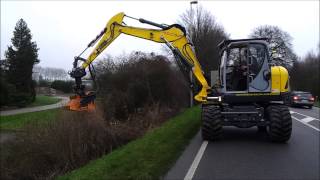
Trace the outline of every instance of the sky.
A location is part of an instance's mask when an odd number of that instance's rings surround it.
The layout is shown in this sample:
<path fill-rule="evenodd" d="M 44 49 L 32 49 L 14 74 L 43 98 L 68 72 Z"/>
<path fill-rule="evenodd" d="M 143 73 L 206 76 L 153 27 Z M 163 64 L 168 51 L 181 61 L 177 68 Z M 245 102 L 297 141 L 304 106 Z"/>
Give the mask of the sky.
<path fill-rule="evenodd" d="M 4 59 L 4 53 L 8 45 L 11 45 L 11 40 L 16 22 L 22 17 L 27 23 L 33 36 L 33 41 L 36 41 L 39 49 L 40 66 L 60 68 L 67 70 L 71 69 L 74 56 L 79 55 L 86 47 L 89 42 L 100 32 L 111 17 L 120 12 L 123 12 L 128 15 L 133 17 L 142 18 L 160 23 L 171 24 L 176 23 L 180 15 L 190 8 L 190 1 L 109 1 L 5 1 L 1 0 L 1 59 Z M 193 7 L 201 5 L 215 16 L 217 22 L 221 24 L 232 39 L 243 38 L 247 38 L 253 29 L 261 25 L 274 25 L 289 33 L 293 38 L 292 42 L 294 51 L 298 56 L 302 57 L 311 51 L 316 51 L 319 44 L 319 0 L 309 1 L 240 1 L 242 0 L 234 1 L 229 0 L 221 1 L 203 1 L 199 0 L 197 5 L 192 5 Z M 117 56 L 134 51 L 154 52 L 163 53 L 161 44 L 125 35 L 120 35 L 97 59 L 101 58 L 107 55 Z M 125 19 L 125 22 L 129 25 L 139 27 L 150 27 L 136 21 Z M 90 49 L 83 56 L 85 59 L 92 49 Z"/>

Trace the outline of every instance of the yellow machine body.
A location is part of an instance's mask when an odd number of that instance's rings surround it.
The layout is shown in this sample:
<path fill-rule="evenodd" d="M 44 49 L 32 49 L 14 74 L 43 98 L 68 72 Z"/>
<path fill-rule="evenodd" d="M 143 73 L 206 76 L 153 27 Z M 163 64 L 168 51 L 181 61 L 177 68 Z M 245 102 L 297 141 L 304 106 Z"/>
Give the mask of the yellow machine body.
<path fill-rule="evenodd" d="M 84 72 L 97 57 L 121 34 L 124 34 L 160 43 L 166 44 L 171 50 L 179 55 L 181 63 L 189 67 L 190 70 L 200 86 L 200 89 L 193 98 L 200 103 L 206 103 L 208 100 L 208 93 L 212 92 L 212 90 L 204 76 L 201 66 L 194 51 L 191 43 L 188 39 L 184 28 L 179 25 L 162 25 L 142 19 L 136 19 L 143 23 L 147 23 L 161 28 L 159 29 L 151 29 L 128 26 L 123 22 L 124 17 L 130 17 L 121 12 L 112 17 L 108 22 L 103 30 L 87 47 L 95 46 L 90 54 L 86 59 L 82 58 L 82 65 L 73 69 Z M 237 93 L 234 95 L 238 96 L 281 95 L 281 93 L 288 92 L 288 72 L 284 67 L 278 66 L 271 66 L 271 92 Z M 71 99 L 67 106 L 71 110 L 78 110 L 83 109 L 83 102 L 81 107 L 80 103 L 87 96 L 80 96 L 77 98 Z M 89 105 L 91 103 L 85 103 Z"/>
<path fill-rule="evenodd" d="M 168 45 L 171 50 L 178 52 L 182 59 L 182 63 L 187 64 L 191 67 L 190 69 L 198 82 L 201 86 L 201 90 L 196 94 L 194 98 L 199 102 L 203 102 L 207 101 L 207 93 L 210 88 L 203 74 L 201 66 L 196 56 L 192 46 L 182 28 L 179 28 L 179 25 L 175 25 L 167 26 L 161 29 L 150 29 L 128 26 L 124 25 L 123 19 L 126 15 L 123 13 L 118 13 L 110 19 L 101 35 L 97 37 L 97 39 L 93 40 L 94 44 L 99 38 L 99 41 L 92 51 L 90 55 L 84 61 L 78 70 L 84 70 L 96 59 L 98 55 L 102 52 L 122 33 L 128 35 L 152 41 L 159 43 L 164 43 Z M 77 110 L 79 106 L 79 101 L 75 100 L 70 101 L 74 101 L 66 106 L 71 110 Z M 139 19 L 140 22 L 145 23 L 157 24 L 143 19 Z"/>
<path fill-rule="evenodd" d="M 272 66 L 271 69 L 271 93 L 285 93 L 289 91 L 289 76 L 288 72 L 284 67 L 280 66 Z"/>
<path fill-rule="evenodd" d="M 196 101 L 202 102 L 206 101 L 207 94 L 207 90 L 210 88 L 203 74 L 201 66 L 187 38 L 185 33 L 178 28 L 174 26 L 165 30 L 160 29 L 150 29 L 134 27 L 122 25 L 123 18 L 125 17 L 125 13 L 119 13 L 112 17 L 106 26 L 107 30 L 98 43 L 93 51 L 87 59 L 87 61 L 82 64 L 82 68 L 86 68 L 91 62 L 95 60 L 97 56 L 109 46 L 121 33 L 140 38 L 152 41 L 159 43 L 164 43 L 169 42 L 172 46 L 178 50 L 187 62 L 189 64 L 193 66 L 192 70 L 194 75 L 200 84 L 201 84 L 202 88 L 195 97 Z"/>

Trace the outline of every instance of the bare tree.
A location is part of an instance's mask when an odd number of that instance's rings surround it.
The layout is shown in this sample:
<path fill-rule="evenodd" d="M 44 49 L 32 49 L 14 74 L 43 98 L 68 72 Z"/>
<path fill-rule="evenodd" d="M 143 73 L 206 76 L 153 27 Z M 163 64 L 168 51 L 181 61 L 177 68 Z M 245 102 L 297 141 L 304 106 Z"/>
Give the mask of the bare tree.
<path fill-rule="evenodd" d="M 199 5 L 194 9 L 187 10 L 180 16 L 180 20 L 178 20 L 178 23 L 186 27 L 187 33 L 195 48 L 195 51 L 204 71 L 206 76 L 209 77 L 210 71 L 218 68 L 219 57 L 219 53 L 218 44 L 225 39 L 228 39 L 229 35 L 225 31 L 222 25 L 218 24 L 214 16 L 200 5 Z"/>
<path fill-rule="evenodd" d="M 40 75 L 45 80 L 51 81 L 58 80 L 69 80 L 70 78 L 68 74 L 65 69 L 60 68 L 44 67 L 38 66 L 34 66 L 33 71 L 33 79 L 35 80 L 39 80 Z"/>
<path fill-rule="evenodd" d="M 312 51 L 308 52 L 306 56 L 301 60 L 297 61 L 294 62 L 294 65 L 291 72 L 290 79 L 291 86 L 291 90 L 297 90 L 308 91 L 315 95 L 319 97 L 320 95 L 320 84 L 319 86 L 320 78 L 320 71 L 319 73 L 320 65 L 320 47 L 318 47 L 318 49 L 317 53 L 312 52 Z"/>
<path fill-rule="evenodd" d="M 289 34 L 278 27 L 276 26 L 267 25 L 263 25 L 254 29 L 252 33 L 248 36 L 251 38 L 268 38 L 269 48 L 270 52 L 269 52 L 272 57 L 272 60 L 275 64 L 284 66 L 288 69 L 292 68 L 293 64 L 297 59 L 297 55 L 293 52 L 292 43 L 292 38 Z"/>
<path fill-rule="evenodd" d="M 114 59 L 111 55 L 107 55 L 105 56 L 101 59 L 100 59 L 93 64 L 95 69 L 95 72 L 97 75 L 109 73 L 113 73 L 115 71 L 115 67 L 116 65 L 114 61 Z"/>

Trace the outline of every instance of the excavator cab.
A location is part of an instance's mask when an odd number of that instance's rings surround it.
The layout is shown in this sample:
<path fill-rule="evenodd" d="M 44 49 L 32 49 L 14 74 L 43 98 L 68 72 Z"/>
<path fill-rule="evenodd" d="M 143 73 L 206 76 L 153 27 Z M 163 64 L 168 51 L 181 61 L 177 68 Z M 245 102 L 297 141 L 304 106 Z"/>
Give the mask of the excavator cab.
<path fill-rule="evenodd" d="M 225 75 L 225 78 L 221 77 L 224 81 L 225 86 L 224 91 L 230 93 L 235 92 L 242 93 L 263 92 L 270 92 L 271 90 L 270 76 L 270 71 L 269 60 L 267 54 L 267 46 L 264 41 L 261 41 L 261 39 L 241 40 L 230 42 L 229 43 L 223 52 L 222 62 L 220 65 L 220 71 L 225 73 L 221 73 L 221 75 Z"/>
<path fill-rule="evenodd" d="M 281 100 L 281 93 L 286 92 L 285 81 L 283 82 L 276 82 L 279 76 L 276 72 L 280 68 L 271 66 L 271 62 L 268 49 L 267 38 L 258 38 L 254 39 L 226 40 L 219 44 L 221 56 L 219 71 L 220 91 L 223 95 L 225 101 L 253 102 L 260 101 L 271 101 L 269 100 L 277 101 Z M 272 73 L 274 77 L 270 77 Z"/>

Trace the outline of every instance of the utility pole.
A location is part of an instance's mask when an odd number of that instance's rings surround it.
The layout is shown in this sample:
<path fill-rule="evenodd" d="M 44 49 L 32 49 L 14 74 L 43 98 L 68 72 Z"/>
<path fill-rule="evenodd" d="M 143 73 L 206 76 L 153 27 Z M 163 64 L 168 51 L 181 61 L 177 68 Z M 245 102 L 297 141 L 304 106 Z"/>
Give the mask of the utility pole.
<path fill-rule="evenodd" d="M 193 91 L 194 87 L 193 74 L 192 70 L 191 69 L 189 73 L 190 83 L 190 93 L 189 91 L 190 97 L 190 106 L 191 108 L 194 104 L 194 96 Z M 191 21 L 193 25 L 193 17 L 194 15 L 192 7 L 193 4 L 197 4 L 199 2 L 196 0 L 192 1 L 190 3 L 190 8 L 191 18 L 190 16 L 191 20 Z"/>

